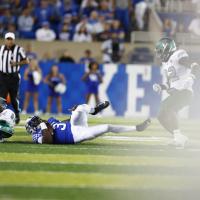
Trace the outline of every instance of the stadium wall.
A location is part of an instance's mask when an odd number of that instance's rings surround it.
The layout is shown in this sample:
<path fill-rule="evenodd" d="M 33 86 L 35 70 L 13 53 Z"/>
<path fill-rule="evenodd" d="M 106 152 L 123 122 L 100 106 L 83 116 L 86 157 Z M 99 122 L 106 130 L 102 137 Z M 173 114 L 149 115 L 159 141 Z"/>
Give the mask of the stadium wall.
<path fill-rule="evenodd" d="M 101 65 L 101 71 L 103 75 L 103 83 L 101 84 L 99 89 L 100 99 L 105 100 L 109 100 L 112 106 L 104 111 L 103 115 L 112 116 L 142 117 L 150 116 L 155 117 L 158 111 L 161 97 L 153 91 L 152 87 L 153 83 L 162 81 L 162 77 L 160 73 L 160 68 L 149 65 L 128 65 L 122 64 L 118 65 L 114 64 Z M 80 64 L 72 64 L 58 63 L 60 70 L 65 76 L 67 80 L 67 92 L 62 97 L 63 113 L 68 113 L 67 109 L 72 107 L 75 104 L 80 104 L 85 102 L 86 86 L 81 80 L 81 78 L 85 71 L 85 66 Z M 188 115 L 192 116 L 190 117 L 200 118 L 200 109 L 199 105 L 200 99 L 200 81 L 195 83 L 195 97 Z M 48 86 L 41 82 L 39 92 L 39 104 L 40 110 L 45 111 L 48 93 Z M 46 76 L 54 62 L 39 62 L 43 72 L 43 76 Z M 21 81 L 21 88 L 20 92 L 21 106 L 22 108 L 26 86 L 26 82 L 23 78 Z M 33 112 L 33 107 L 31 102 L 27 112 Z M 55 101 L 53 104 L 53 112 L 56 112 Z M 25 68 L 22 67 L 21 76 L 23 76 Z"/>

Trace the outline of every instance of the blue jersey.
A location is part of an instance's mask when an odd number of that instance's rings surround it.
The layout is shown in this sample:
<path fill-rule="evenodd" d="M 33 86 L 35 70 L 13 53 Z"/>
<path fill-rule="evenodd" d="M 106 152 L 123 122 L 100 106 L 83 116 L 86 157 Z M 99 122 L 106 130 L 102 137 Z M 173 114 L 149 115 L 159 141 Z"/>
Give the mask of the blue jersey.
<path fill-rule="evenodd" d="M 72 133 L 71 129 L 71 125 L 69 121 L 63 122 L 60 121 L 52 117 L 48 119 L 48 123 L 51 124 L 51 125 L 53 129 L 53 143 L 56 144 L 74 144 L 73 134 Z M 39 138 L 42 138 L 42 133 L 41 129 L 37 129 L 32 135 L 32 138 L 35 143 L 40 143 L 39 140 Z"/>
<path fill-rule="evenodd" d="M 50 77 L 49 81 L 50 81 L 53 86 L 54 87 L 50 86 L 49 87 L 49 96 L 56 97 L 60 96 L 60 94 L 54 91 L 56 85 L 57 85 L 62 82 L 61 78 L 58 76 L 54 77 Z"/>
<path fill-rule="evenodd" d="M 69 121 L 63 122 L 60 121 L 52 117 L 48 119 L 48 121 L 51 125 L 53 129 L 53 140 L 54 144 L 74 144 L 73 134 L 72 133 L 71 129 L 71 125 Z"/>
<path fill-rule="evenodd" d="M 55 86 L 60 83 L 62 82 L 61 78 L 58 76 L 54 77 L 51 77 L 49 81 L 54 85 L 52 86 Z"/>
<path fill-rule="evenodd" d="M 93 73 L 89 75 L 86 81 L 87 88 L 88 92 L 87 90 L 88 93 L 98 94 L 98 87 L 100 83 L 98 73 Z"/>
<path fill-rule="evenodd" d="M 33 71 L 29 71 L 28 74 L 27 89 L 28 92 L 38 92 L 39 89 L 39 85 L 35 85 L 33 78 Z"/>

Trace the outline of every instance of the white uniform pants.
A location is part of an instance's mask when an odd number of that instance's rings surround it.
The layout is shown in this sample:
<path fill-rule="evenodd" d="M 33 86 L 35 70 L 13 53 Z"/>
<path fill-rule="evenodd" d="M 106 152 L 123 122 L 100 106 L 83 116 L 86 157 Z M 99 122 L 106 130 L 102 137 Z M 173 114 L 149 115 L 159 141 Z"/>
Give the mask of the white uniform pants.
<path fill-rule="evenodd" d="M 75 144 L 76 143 L 81 142 L 86 140 L 90 140 L 103 134 L 108 132 L 119 133 L 124 132 L 135 131 L 137 127 L 133 126 L 127 126 L 115 125 L 111 125 L 107 124 L 88 127 L 88 114 L 94 112 L 94 108 L 92 108 L 88 105 L 86 104 L 82 104 L 84 105 L 80 105 L 74 110 L 76 111 L 72 111 L 71 120 L 70 118 L 71 128 Z"/>

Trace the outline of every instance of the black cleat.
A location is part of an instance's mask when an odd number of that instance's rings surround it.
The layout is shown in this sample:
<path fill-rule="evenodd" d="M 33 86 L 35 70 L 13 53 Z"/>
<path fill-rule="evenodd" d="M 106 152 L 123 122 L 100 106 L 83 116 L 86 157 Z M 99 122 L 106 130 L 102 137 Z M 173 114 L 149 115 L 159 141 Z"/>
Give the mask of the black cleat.
<path fill-rule="evenodd" d="M 107 101 L 100 103 L 93 109 L 95 109 L 94 113 L 90 113 L 93 115 L 96 115 L 97 114 L 109 106 L 111 104 Z"/>
<path fill-rule="evenodd" d="M 143 122 L 143 123 L 136 125 L 136 130 L 139 132 L 141 132 L 148 128 L 148 127 L 151 123 L 151 119 L 148 119 Z"/>
<path fill-rule="evenodd" d="M 19 124 L 20 120 L 20 116 L 19 113 L 14 114 L 16 115 L 15 122 L 15 124 Z"/>

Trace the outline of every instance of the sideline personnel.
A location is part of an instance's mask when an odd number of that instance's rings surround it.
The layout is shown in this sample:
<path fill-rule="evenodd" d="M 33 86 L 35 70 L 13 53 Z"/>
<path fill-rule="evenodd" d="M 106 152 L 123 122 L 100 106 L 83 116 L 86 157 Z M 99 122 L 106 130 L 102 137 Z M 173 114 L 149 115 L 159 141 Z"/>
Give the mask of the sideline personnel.
<path fill-rule="evenodd" d="M 6 99 L 7 95 L 9 94 L 11 99 L 11 103 L 14 109 L 14 110 L 16 117 L 15 123 L 18 124 L 20 121 L 20 117 L 19 112 L 20 114 L 19 101 L 18 96 L 19 90 L 20 76 L 19 72 L 20 70 L 20 66 L 29 63 L 29 61 L 26 56 L 26 54 L 23 48 L 15 44 L 15 34 L 11 32 L 9 32 L 5 34 L 5 44 L 0 46 L 0 97 Z"/>

